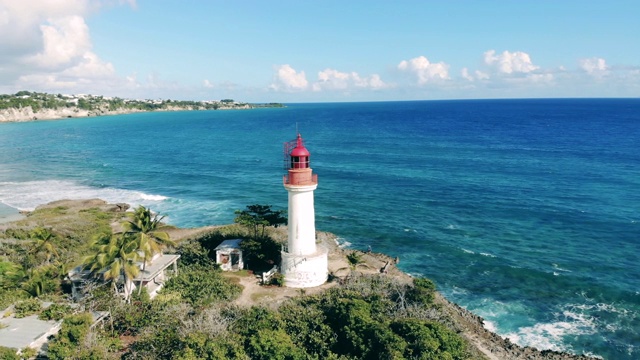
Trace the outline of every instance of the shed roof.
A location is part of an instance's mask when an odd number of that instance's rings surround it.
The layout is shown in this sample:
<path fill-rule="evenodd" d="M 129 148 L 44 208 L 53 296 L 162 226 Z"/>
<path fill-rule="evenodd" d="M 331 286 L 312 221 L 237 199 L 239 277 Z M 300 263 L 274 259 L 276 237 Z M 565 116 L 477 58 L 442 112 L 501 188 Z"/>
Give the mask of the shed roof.
<path fill-rule="evenodd" d="M 240 249 L 240 244 L 242 241 L 242 239 L 228 239 L 230 240 L 225 240 L 221 243 L 214 249 L 215 251 L 222 250 L 229 250 Z"/>

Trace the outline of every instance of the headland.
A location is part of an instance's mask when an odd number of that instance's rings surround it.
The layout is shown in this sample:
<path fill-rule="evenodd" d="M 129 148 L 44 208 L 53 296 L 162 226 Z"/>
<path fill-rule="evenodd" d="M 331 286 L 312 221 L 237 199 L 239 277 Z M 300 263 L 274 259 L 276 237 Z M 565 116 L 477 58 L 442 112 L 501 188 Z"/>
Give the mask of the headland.
<path fill-rule="evenodd" d="M 403 259 L 392 258 L 384 254 L 347 249 L 340 247 L 334 234 L 318 231 L 318 238 L 329 250 L 329 270 L 334 276 L 334 280 L 314 288 L 307 289 L 303 292 L 297 289 L 259 285 L 254 275 L 245 273 L 229 273 L 227 277 L 242 287 L 241 295 L 234 300 L 234 304 L 240 307 L 261 306 L 275 308 L 287 303 L 291 298 L 321 293 L 334 287 L 339 287 L 344 279 L 351 281 L 360 277 L 383 277 L 399 283 L 411 283 L 414 278 L 397 268 L 396 264 Z M 585 360 L 594 358 L 583 356 L 519 346 L 486 329 L 482 318 L 451 302 L 436 292 L 434 301 L 435 305 L 430 316 L 465 339 L 470 345 L 471 358 L 496 360 L 501 359 L 519 359 L 540 360 L 544 359 L 563 360 Z M 8 229 L 17 234 L 37 226 L 46 226 L 63 233 L 70 232 L 70 228 L 76 226 L 86 228 L 91 226 L 87 221 L 86 215 L 97 211 L 117 214 L 122 213 L 128 208 L 128 204 L 110 204 L 97 198 L 88 200 L 63 200 L 40 206 L 32 213 L 25 213 L 26 217 L 18 221 L 1 223 L 0 230 L 6 235 Z M 179 243 L 196 240 L 205 237 L 220 226 L 209 226 L 189 229 L 171 228 L 167 231 L 173 240 Z M 363 264 L 347 276 L 343 272 L 350 267 L 346 255 L 356 252 Z M 283 241 L 286 237 L 286 228 L 273 229 L 272 235 L 276 241 Z M 14 241 L 5 237 L 0 242 Z M 118 226 L 116 222 L 110 226 Z"/>
<path fill-rule="evenodd" d="M 90 117 L 126 114 L 140 112 L 163 111 L 228 110 L 243 110 L 267 107 L 284 107 L 280 103 L 254 104 L 242 102 L 237 102 L 231 99 L 200 101 L 183 101 L 167 99 L 153 99 L 138 100 L 82 94 L 75 95 L 39 93 L 35 92 L 22 91 L 11 95 L 0 95 L 0 122 L 22 122 L 27 121 Z"/>

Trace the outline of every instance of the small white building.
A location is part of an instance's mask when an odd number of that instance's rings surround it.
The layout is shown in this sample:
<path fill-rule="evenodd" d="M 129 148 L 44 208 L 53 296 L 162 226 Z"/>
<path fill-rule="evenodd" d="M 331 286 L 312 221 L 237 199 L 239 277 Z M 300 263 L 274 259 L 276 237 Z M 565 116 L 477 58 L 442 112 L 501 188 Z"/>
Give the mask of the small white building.
<path fill-rule="evenodd" d="M 216 263 L 220 264 L 220 268 L 224 271 L 236 271 L 240 270 L 244 268 L 243 255 L 240 245 L 243 239 L 229 239 L 231 240 L 226 240 L 221 243 L 214 249 L 216 253 Z"/>

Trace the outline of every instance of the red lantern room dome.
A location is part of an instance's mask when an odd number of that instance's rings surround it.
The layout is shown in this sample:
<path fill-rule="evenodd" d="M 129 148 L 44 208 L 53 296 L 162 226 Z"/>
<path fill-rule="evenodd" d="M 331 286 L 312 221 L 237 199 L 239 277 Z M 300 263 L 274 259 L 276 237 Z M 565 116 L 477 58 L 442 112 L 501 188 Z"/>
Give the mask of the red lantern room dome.
<path fill-rule="evenodd" d="M 308 150 L 304 147 L 302 139 L 300 134 L 298 134 L 296 141 L 296 147 L 291 151 L 290 156 L 295 157 L 299 157 L 303 156 L 308 157 L 310 154 Z"/>
<path fill-rule="evenodd" d="M 313 174 L 312 170 L 310 167 L 310 153 L 304 145 L 304 141 L 299 133 L 296 139 L 285 143 L 284 149 L 285 161 L 285 168 L 287 171 L 284 180 L 285 185 L 313 185 L 317 184 L 317 175 Z"/>

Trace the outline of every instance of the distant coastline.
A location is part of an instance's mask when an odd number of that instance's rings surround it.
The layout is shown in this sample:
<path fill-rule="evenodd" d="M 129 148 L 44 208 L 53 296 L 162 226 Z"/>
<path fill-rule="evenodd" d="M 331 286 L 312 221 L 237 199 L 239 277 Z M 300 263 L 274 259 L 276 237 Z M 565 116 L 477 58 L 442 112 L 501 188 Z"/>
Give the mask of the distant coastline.
<path fill-rule="evenodd" d="M 269 107 L 285 107 L 279 103 L 257 104 L 238 102 L 230 99 L 203 101 L 153 100 L 136 100 L 90 95 L 74 95 L 52 94 L 22 91 L 11 95 L 0 95 L 0 122 L 23 122 L 41 120 L 50 120 L 127 114 L 141 112 L 164 111 L 228 110 L 242 110 Z"/>

